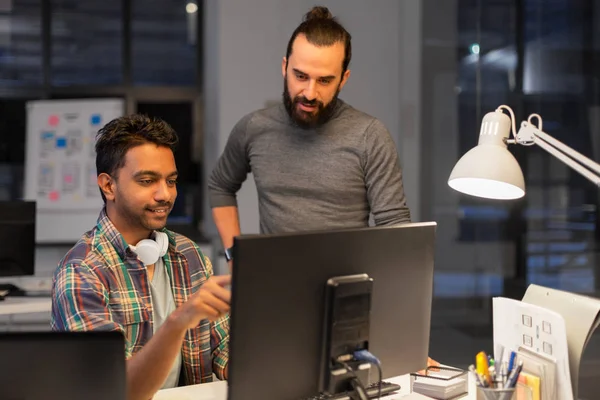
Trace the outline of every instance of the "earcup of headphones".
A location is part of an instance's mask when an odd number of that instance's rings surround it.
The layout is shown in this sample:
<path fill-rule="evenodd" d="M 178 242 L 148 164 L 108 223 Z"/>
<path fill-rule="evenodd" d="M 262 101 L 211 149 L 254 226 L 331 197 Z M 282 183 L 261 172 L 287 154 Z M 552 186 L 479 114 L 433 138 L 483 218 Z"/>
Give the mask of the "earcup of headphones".
<path fill-rule="evenodd" d="M 150 265 L 155 264 L 158 260 L 160 256 L 160 250 L 159 246 L 155 240 L 149 239 L 143 239 L 134 246 L 131 246 L 132 250 L 137 254 L 139 260 L 145 265 Z"/>
<path fill-rule="evenodd" d="M 163 232 L 159 231 L 156 231 L 155 234 L 154 240 L 155 240 L 158 246 L 159 250 L 159 257 L 163 257 L 167 252 L 169 243 L 167 234 Z"/>
<path fill-rule="evenodd" d="M 154 239 L 143 239 L 134 246 L 130 246 L 133 251 L 137 254 L 139 260 L 145 265 L 151 265 L 156 263 L 160 257 L 163 257 L 167 252 L 169 243 L 167 234 L 163 232 L 157 231 L 154 234 Z"/>

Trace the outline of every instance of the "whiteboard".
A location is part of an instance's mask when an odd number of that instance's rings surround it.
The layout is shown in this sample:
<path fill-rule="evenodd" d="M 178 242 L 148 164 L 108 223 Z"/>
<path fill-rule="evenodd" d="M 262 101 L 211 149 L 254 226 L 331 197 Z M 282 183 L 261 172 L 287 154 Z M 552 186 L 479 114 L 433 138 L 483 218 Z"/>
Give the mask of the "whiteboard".
<path fill-rule="evenodd" d="M 103 204 L 97 184 L 95 162 L 95 137 L 98 130 L 111 120 L 123 115 L 124 103 L 123 99 L 84 99 L 80 100 L 51 100 L 31 101 L 27 103 L 27 124 L 24 198 L 37 202 L 36 243 L 74 243 L 87 231 L 94 227 Z"/>

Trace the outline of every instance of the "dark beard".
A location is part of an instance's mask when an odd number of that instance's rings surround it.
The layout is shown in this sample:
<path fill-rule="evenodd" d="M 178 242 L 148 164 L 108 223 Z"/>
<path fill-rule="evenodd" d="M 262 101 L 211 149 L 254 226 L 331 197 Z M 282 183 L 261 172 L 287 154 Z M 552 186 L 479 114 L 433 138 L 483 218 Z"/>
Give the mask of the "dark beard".
<path fill-rule="evenodd" d="M 331 118 L 336 106 L 339 93 L 339 85 L 332 100 L 326 105 L 316 100 L 309 101 L 303 96 L 297 96 L 292 100 L 288 90 L 287 77 L 284 80 L 283 103 L 288 114 L 295 124 L 304 129 L 315 129 L 325 124 Z M 316 111 L 312 113 L 303 111 L 297 107 L 300 102 L 312 106 L 317 105 Z"/>

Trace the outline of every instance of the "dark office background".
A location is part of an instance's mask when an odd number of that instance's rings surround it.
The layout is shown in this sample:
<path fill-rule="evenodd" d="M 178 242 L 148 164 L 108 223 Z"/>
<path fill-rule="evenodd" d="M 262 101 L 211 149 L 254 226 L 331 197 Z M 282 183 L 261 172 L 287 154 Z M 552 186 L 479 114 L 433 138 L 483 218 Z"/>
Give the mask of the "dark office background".
<path fill-rule="evenodd" d="M 598 188 L 538 148 L 511 148 L 526 176 L 527 194 L 524 199 L 505 203 L 479 200 L 460 196 L 456 203 L 449 203 L 445 182 L 452 166 L 442 159 L 456 160 L 476 143 L 481 117 L 501 104 L 511 105 L 520 121 L 533 111 L 543 116 L 545 131 L 592 158 L 600 161 L 600 0 L 422 0 L 422 43 L 422 182 L 430 196 L 421 196 L 421 219 L 439 221 L 431 347 L 431 355 L 446 363 L 467 367 L 478 350 L 491 350 L 491 300 L 493 296 L 522 297 L 527 285 L 531 283 L 597 296 L 600 279 L 598 275 Z M 123 97 L 129 112 L 139 111 L 164 118 L 179 130 L 183 143 L 177 155 L 178 169 L 183 170 L 177 207 L 170 223 L 201 238 L 200 221 L 211 216 L 203 215 L 202 149 L 202 45 L 202 3 L 178 0 L 16 0 L 0 2 L 0 200 L 22 197 L 25 126 L 25 101 L 36 99 L 99 97 Z M 443 114 L 428 113 L 434 102 L 455 119 L 458 135 L 454 151 L 436 148 L 435 126 L 446 123 Z M 591 388 L 594 378 L 600 375 L 600 343 L 594 338 L 584 358 L 583 378 Z"/>
<path fill-rule="evenodd" d="M 481 118 L 503 103 L 512 107 L 519 122 L 533 112 L 542 115 L 544 131 L 593 159 L 600 160 L 599 104 L 600 100 L 600 0 L 462 0 L 448 2 L 426 0 L 423 4 L 423 108 L 429 109 L 434 99 L 452 108 L 458 129 L 456 160 L 477 143 Z M 425 218 L 441 221 L 436 264 L 436 296 L 433 309 L 431 351 L 460 365 L 469 365 L 475 352 L 492 346 L 492 296 L 504 296 L 520 299 L 530 283 L 595 296 L 599 295 L 598 258 L 598 188 L 539 148 L 510 146 L 511 150 L 522 167 L 526 183 L 526 195 L 523 199 L 507 202 L 489 201 L 460 196 L 457 204 L 450 205 L 443 195 L 424 199 Z M 597 398 L 600 355 L 600 338 L 595 334 L 584 357 L 581 380 L 581 398 Z M 423 150 L 425 169 L 425 184 L 436 185 L 431 192 L 446 193 L 437 189 L 445 183 L 435 179 L 436 171 L 445 169 L 443 176 L 446 180 L 451 169 L 439 159 L 434 146 L 434 151 Z M 455 77 L 453 93 L 443 100 L 436 99 L 436 85 L 449 75 Z M 434 126 L 440 122 L 428 115 L 422 118 L 423 137 L 435 142 Z M 463 345 L 450 349 L 446 340 Z"/>
<path fill-rule="evenodd" d="M 180 173 L 179 195 L 169 224 L 197 239 L 203 239 L 197 228 L 201 224 L 202 195 L 201 190 L 201 152 L 196 151 L 197 139 L 201 134 L 196 127 L 200 118 L 202 48 L 196 44 L 202 42 L 202 32 L 197 23 L 202 20 L 202 8 L 193 1 L 169 0 L 138 0 L 116 1 L 89 0 L 79 1 L 55 0 L 2 0 L 0 4 L 0 200 L 20 198 L 24 193 L 22 188 L 26 121 L 25 104 L 28 100 L 47 99 L 121 97 L 126 100 L 126 113 L 139 112 L 162 118 L 172 125 L 180 135 L 180 144 L 176 159 Z"/>

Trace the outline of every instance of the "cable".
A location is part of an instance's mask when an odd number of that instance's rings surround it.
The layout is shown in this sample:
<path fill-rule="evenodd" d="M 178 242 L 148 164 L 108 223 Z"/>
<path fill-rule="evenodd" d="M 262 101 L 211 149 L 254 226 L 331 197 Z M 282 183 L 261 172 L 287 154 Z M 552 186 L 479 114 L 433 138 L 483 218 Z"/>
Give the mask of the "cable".
<path fill-rule="evenodd" d="M 380 360 L 375 356 L 367 350 L 361 350 L 354 352 L 354 358 L 360 361 L 366 361 L 377 367 L 379 375 L 378 386 L 378 393 L 377 400 L 381 399 L 382 385 L 382 369 Z"/>
<path fill-rule="evenodd" d="M 377 399 L 379 400 L 381 399 L 382 385 L 382 371 L 381 364 L 379 363 L 372 363 L 377 366 L 379 374 L 378 391 L 378 395 Z"/>
<path fill-rule="evenodd" d="M 352 383 L 354 390 L 358 395 L 360 400 L 369 400 L 368 394 L 366 389 L 354 371 L 347 363 L 343 361 L 338 362 L 351 374 L 353 378 Z"/>

